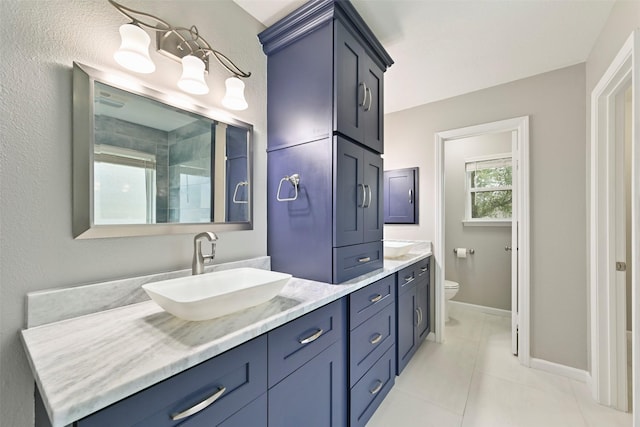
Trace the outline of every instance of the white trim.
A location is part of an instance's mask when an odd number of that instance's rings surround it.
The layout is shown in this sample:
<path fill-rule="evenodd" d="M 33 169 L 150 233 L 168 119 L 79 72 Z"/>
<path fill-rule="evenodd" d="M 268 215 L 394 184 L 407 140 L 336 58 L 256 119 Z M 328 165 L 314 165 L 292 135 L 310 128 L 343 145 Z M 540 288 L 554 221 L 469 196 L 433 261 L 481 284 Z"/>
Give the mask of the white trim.
<path fill-rule="evenodd" d="M 462 220 L 463 226 L 492 226 L 496 227 L 501 226 L 501 227 L 506 226 L 512 226 L 512 220 L 497 220 L 475 219 L 470 219 L 468 220 Z"/>
<path fill-rule="evenodd" d="M 425 339 L 425 340 L 435 342 L 436 340 L 436 336 L 434 332 L 430 332 Z"/>
<path fill-rule="evenodd" d="M 592 381 L 588 371 L 579 369 L 572 367 L 536 358 L 531 358 L 531 362 L 530 367 L 535 369 L 562 376 L 578 381 L 588 384 Z"/>
<path fill-rule="evenodd" d="M 522 365 L 529 366 L 530 354 L 530 256 L 530 247 L 529 232 L 530 228 L 529 211 L 529 116 L 510 119 L 436 133 L 435 140 L 436 162 L 435 166 L 436 180 L 435 197 L 436 203 L 435 216 L 436 224 L 434 246 L 435 276 L 435 322 L 436 342 L 445 341 L 445 298 L 443 286 L 445 275 L 444 223 L 445 219 L 444 196 L 444 145 L 446 141 L 493 133 L 512 131 L 517 132 L 516 150 L 512 150 L 514 164 L 516 169 L 514 176 L 517 182 L 518 192 L 514 201 L 514 211 L 517 220 L 512 228 L 513 239 L 520 242 L 517 254 L 517 271 L 518 279 L 517 288 L 519 297 L 517 314 L 519 331 L 518 348 L 518 359 Z"/>
<path fill-rule="evenodd" d="M 481 312 L 487 314 L 494 315 L 502 317 L 511 317 L 512 312 L 509 310 L 500 309 L 496 308 L 473 304 L 457 301 L 449 300 L 449 304 L 456 305 L 472 310 Z"/>
<path fill-rule="evenodd" d="M 635 83 L 640 79 L 640 31 L 636 30 L 628 38 L 594 89 L 591 96 L 590 181 L 589 231 L 590 235 L 589 251 L 590 308 L 591 320 L 591 381 L 593 398 L 602 404 L 624 410 L 627 406 L 627 393 L 621 392 L 626 386 L 626 380 L 622 382 L 621 370 L 627 370 L 626 363 L 620 363 L 621 357 L 626 357 L 626 341 L 620 315 L 627 308 L 620 306 L 622 299 L 615 282 L 615 221 L 611 207 L 615 199 L 615 154 L 616 144 L 614 107 L 616 95 L 632 81 L 632 198 L 631 256 L 632 262 L 632 302 L 633 390 L 640 390 L 640 377 L 637 370 L 640 366 L 640 357 L 637 346 L 640 341 L 639 321 L 640 299 L 637 294 L 640 241 L 640 199 L 637 194 L 640 183 L 640 136 L 638 130 L 640 126 L 637 109 L 640 104 L 640 90 Z M 639 408 L 640 398 L 634 391 L 632 408 Z M 632 410 L 634 414 L 634 425 L 640 424 L 640 419 L 635 416 L 636 411 Z"/>

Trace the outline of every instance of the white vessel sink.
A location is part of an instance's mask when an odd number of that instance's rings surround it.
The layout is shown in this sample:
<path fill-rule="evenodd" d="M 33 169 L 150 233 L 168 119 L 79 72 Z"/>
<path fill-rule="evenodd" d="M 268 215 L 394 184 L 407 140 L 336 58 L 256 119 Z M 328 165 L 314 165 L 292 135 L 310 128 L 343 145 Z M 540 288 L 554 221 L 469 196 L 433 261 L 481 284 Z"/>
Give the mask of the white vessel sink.
<path fill-rule="evenodd" d="M 190 276 L 142 285 L 142 287 L 151 298 L 166 311 L 184 320 L 197 321 L 216 318 L 266 302 L 276 296 L 292 276 L 288 274 L 252 268 L 235 269 Z"/>
<path fill-rule="evenodd" d="M 416 244 L 411 242 L 389 241 L 383 241 L 384 251 L 384 258 L 397 258 L 402 256 L 408 253 Z"/>

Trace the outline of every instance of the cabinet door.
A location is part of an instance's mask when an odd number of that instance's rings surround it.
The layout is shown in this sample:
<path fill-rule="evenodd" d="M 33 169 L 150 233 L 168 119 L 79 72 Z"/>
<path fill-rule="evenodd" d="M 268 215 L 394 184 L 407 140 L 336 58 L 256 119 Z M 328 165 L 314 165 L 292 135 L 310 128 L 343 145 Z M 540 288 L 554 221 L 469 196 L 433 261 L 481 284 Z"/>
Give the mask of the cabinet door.
<path fill-rule="evenodd" d="M 383 115 L 383 80 L 384 72 L 367 56 L 364 65 L 364 74 L 362 78 L 367 95 L 363 109 L 364 137 L 363 143 L 378 153 L 383 153 L 383 124 L 384 120 Z"/>
<path fill-rule="evenodd" d="M 363 243 L 363 208 L 366 194 L 363 182 L 363 158 L 364 150 L 341 137 L 337 137 L 336 150 L 336 160 L 334 190 L 335 198 L 334 215 L 335 221 L 334 246 L 338 247 Z"/>
<path fill-rule="evenodd" d="M 412 224 L 417 222 L 417 168 L 407 168 L 403 169 L 392 170 L 384 172 L 384 223 L 407 223 Z"/>
<path fill-rule="evenodd" d="M 364 162 L 363 173 L 363 184 L 366 198 L 363 210 L 363 242 L 369 242 L 378 241 L 383 238 L 383 187 L 382 183 L 383 173 L 383 161 L 380 155 L 370 152 L 367 150 L 363 150 L 363 158 Z"/>
<path fill-rule="evenodd" d="M 429 282 L 426 280 L 421 280 L 416 287 L 416 301 L 418 313 L 417 337 L 418 343 L 422 342 L 429 332 L 429 308 L 428 304 L 429 300 L 428 296 L 429 294 Z"/>
<path fill-rule="evenodd" d="M 347 425 L 347 401 L 346 358 L 345 339 L 335 343 L 269 390 L 269 401 L 268 426 L 273 427 L 287 427 L 294 426 L 317 427 L 342 427 Z"/>
<path fill-rule="evenodd" d="M 416 299 L 417 298 L 415 285 L 398 296 L 397 317 L 397 374 L 400 374 L 413 355 L 417 347 L 415 328 L 417 322 Z"/>
<path fill-rule="evenodd" d="M 357 141 L 364 141 L 364 127 L 362 122 L 364 113 L 365 98 L 367 94 L 365 90 L 365 84 L 362 80 L 364 66 L 365 51 L 359 42 L 337 19 L 334 23 L 335 38 L 334 43 L 334 60 L 335 68 L 334 72 L 335 88 L 335 119 L 334 123 L 335 129 L 342 134 Z"/>

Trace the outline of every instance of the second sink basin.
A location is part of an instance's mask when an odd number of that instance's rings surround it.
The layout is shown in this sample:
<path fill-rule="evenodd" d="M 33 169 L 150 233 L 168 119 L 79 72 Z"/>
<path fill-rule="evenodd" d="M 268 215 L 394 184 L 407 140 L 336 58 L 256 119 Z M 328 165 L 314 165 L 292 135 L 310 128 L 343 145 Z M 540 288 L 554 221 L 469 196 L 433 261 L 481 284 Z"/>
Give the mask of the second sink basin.
<path fill-rule="evenodd" d="M 383 241 L 384 249 L 384 258 L 397 258 L 402 256 L 408 253 L 416 244 L 411 242 L 391 241 Z"/>
<path fill-rule="evenodd" d="M 142 287 L 151 298 L 166 311 L 184 320 L 197 321 L 212 319 L 219 317 L 266 302 L 276 296 L 292 276 L 288 274 L 252 268 L 240 268 L 190 276 L 142 285 Z"/>

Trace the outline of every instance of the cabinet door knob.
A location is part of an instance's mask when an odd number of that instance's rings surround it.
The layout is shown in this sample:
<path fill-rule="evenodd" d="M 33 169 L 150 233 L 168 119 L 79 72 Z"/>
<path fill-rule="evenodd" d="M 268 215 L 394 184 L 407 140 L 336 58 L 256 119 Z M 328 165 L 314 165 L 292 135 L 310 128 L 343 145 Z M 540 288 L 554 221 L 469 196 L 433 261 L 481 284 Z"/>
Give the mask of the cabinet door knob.
<path fill-rule="evenodd" d="M 379 333 L 377 333 L 375 337 L 370 340 L 370 342 L 373 346 L 374 345 L 380 342 L 382 338 L 382 335 Z"/>
<path fill-rule="evenodd" d="M 318 331 L 306 338 L 299 340 L 299 343 L 302 344 L 307 344 L 312 342 L 319 338 L 323 333 L 324 332 L 323 329 L 319 329 Z"/>
<path fill-rule="evenodd" d="M 413 190 L 411 189 L 409 189 L 409 203 L 412 204 L 413 204 Z"/>
<path fill-rule="evenodd" d="M 184 411 L 171 415 L 172 420 L 176 421 L 190 416 L 195 414 L 201 411 L 209 406 L 222 396 L 222 394 L 226 391 L 226 387 L 219 387 L 218 391 L 203 401 Z"/>
<path fill-rule="evenodd" d="M 363 184 L 357 184 L 359 185 L 357 186 L 362 188 L 362 203 L 360 203 L 359 202 L 358 207 L 363 207 L 364 209 L 366 202 L 366 197 L 367 199 L 365 185 Z"/>
<path fill-rule="evenodd" d="M 366 83 L 362 82 L 360 82 L 359 87 L 363 87 L 363 97 L 362 102 L 358 103 L 360 107 L 364 107 L 366 105 L 368 90 Z"/>
<path fill-rule="evenodd" d="M 382 299 L 382 295 L 381 294 L 377 294 L 377 295 L 371 298 L 370 297 L 370 302 L 373 303 L 375 303 L 381 300 Z"/>
<path fill-rule="evenodd" d="M 383 382 L 379 380 L 377 380 L 377 384 L 373 389 L 369 390 L 370 394 L 374 395 L 378 393 L 381 389 L 383 385 Z"/>
<path fill-rule="evenodd" d="M 366 184 L 363 186 L 366 190 L 365 202 L 363 203 L 363 207 L 365 208 L 369 208 L 371 204 L 372 198 L 372 191 L 370 186 Z M 367 202 L 367 198 L 366 196 L 368 196 L 368 200 Z"/>

